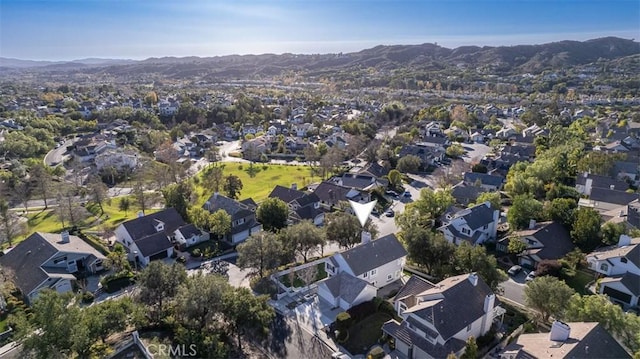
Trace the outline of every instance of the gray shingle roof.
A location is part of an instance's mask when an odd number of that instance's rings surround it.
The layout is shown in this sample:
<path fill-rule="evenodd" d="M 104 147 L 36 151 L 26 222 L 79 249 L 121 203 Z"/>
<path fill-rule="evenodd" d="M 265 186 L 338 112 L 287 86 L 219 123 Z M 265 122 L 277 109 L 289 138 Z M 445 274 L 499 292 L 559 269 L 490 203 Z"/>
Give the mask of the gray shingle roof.
<path fill-rule="evenodd" d="M 155 225 L 160 221 L 164 223 L 164 232 L 165 236 L 170 236 L 178 228 L 187 224 L 185 222 L 177 211 L 173 208 L 168 208 L 161 211 L 131 220 L 121 223 L 130 235 L 132 240 L 136 241 L 137 240 L 156 233 Z"/>
<path fill-rule="evenodd" d="M 480 194 L 486 192 L 484 188 L 471 185 L 460 184 L 453 187 L 451 194 L 455 199 L 457 203 L 465 206 L 471 203 L 475 202 Z"/>
<path fill-rule="evenodd" d="M 278 198 L 285 202 L 285 203 L 289 203 L 305 195 L 304 192 L 285 187 L 284 186 L 276 185 L 269 195 L 268 198 Z"/>
<path fill-rule="evenodd" d="M 251 205 L 252 199 L 249 203 L 246 199 L 240 202 L 220 194 L 213 194 L 207 201 L 203 207 L 213 213 L 220 209 L 224 210 L 228 214 L 230 215 L 232 220 L 243 218 L 251 214 L 251 212 L 255 210 L 255 207 Z"/>
<path fill-rule="evenodd" d="M 479 276 L 475 287 L 468 278 L 473 274 L 465 274 L 448 278 L 438 283 L 435 287 L 423 292 L 425 294 L 433 294 L 440 293 L 443 299 L 431 306 L 429 301 L 418 304 L 413 313 L 422 318 L 432 318 L 432 323 L 443 338 L 447 340 L 473 322 L 484 315 L 484 301 L 486 296 L 493 293 L 488 286 Z M 497 299 L 494 305 L 498 305 Z"/>
<path fill-rule="evenodd" d="M 435 284 L 428 281 L 417 276 L 411 276 L 409 279 L 396 295 L 393 300 L 397 300 L 409 296 L 418 294 L 435 287 Z"/>
<path fill-rule="evenodd" d="M 401 341 L 409 345 L 413 345 L 419 348 L 435 358 L 444 358 L 451 353 L 460 351 L 465 345 L 464 341 L 454 338 L 449 339 L 444 345 L 438 343 L 434 344 L 412 330 L 407 328 L 404 322 L 401 324 L 392 319 L 384 324 L 382 328 L 383 332 L 388 334 Z"/>
<path fill-rule="evenodd" d="M 368 283 L 362 279 L 353 276 L 345 272 L 341 272 L 336 275 L 326 279 L 318 285 L 325 285 L 329 290 L 333 297 L 337 298 L 341 298 L 351 305 L 355 300 L 365 287 L 367 287 Z"/>
<path fill-rule="evenodd" d="M 195 225 L 191 224 L 188 224 L 177 229 L 185 238 L 190 238 L 194 235 L 200 235 L 201 233 L 200 229 L 198 229 Z"/>
<path fill-rule="evenodd" d="M 158 253 L 162 251 L 172 247 L 172 244 L 167 236 L 164 232 L 157 232 L 157 233 L 144 237 L 135 241 L 136 245 L 140 251 L 143 257 L 149 257 Z"/>
<path fill-rule="evenodd" d="M 347 263 L 355 275 L 358 276 L 366 272 L 406 256 L 407 252 L 403 246 L 398 240 L 394 234 L 390 234 L 376 240 L 360 245 L 335 255 L 341 255 Z"/>
<path fill-rule="evenodd" d="M 468 184 L 473 185 L 479 180 L 483 185 L 495 186 L 496 187 L 501 187 L 505 179 L 504 177 L 492 175 L 481 173 L 469 172 L 464 173 L 464 182 Z"/>
<path fill-rule="evenodd" d="M 584 176 L 584 174 L 579 174 L 576 178 L 576 185 L 585 185 L 588 178 L 592 180 L 591 188 L 602 188 L 609 189 L 613 185 L 615 190 L 620 191 L 625 191 L 630 188 L 627 182 L 618 180 L 610 177 L 591 174 Z"/>
<path fill-rule="evenodd" d="M 593 188 L 591 192 L 590 199 L 593 201 L 595 201 L 620 205 L 626 205 L 640 198 L 640 195 L 636 193 L 628 193 L 623 191 L 613 190 L 606 188 Z"/>
<path fill-rule="evenodd" d="M 16 285 L 20 288 L 23 293 L 28 294 L 40 285 L 44 281 L 48 278 L 46 272 L 41 269 L 41 265 L 57 253 L 57 250 L 49 243 L 41 238 L 40 233 L 36 232 L 20 243 L 14 248 L 4 255 L 0 257 L 0 264 L 2 267 L 9 268 L 15 278 Z"/>
<path fill-rule="evenodd" d="M 538 223 L 534 229 L 530 230 L 517 231 L 513 235 L 518 237 L 531 236 L 538 240 L 543 246 L 540 250 L 536 251 L 536 255 L 541 259 L 546 259 L 555 260 L 561 258 L 574 249 L 574 246 L 571 239 L 569 231 L 559 222 L 549 221 L 551 222 L 546 222 Z"/>

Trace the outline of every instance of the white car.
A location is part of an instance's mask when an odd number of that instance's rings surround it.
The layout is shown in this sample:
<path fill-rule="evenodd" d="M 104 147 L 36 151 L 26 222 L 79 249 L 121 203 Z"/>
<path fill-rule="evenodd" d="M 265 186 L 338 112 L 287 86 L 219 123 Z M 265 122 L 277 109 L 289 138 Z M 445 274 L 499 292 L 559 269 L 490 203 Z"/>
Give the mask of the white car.
<path fill-rule="evenodd" d="M 351 359 L 348 355 L 339 351 L 338 352 L 334 352 L 331 356 L 332 359 Z"/>
<path fill-rule="evenodd" d="M 531 271 L 526 277 L 525 280 L 526 282 L 533 281 L 536 277 L 535 271 Z"/>

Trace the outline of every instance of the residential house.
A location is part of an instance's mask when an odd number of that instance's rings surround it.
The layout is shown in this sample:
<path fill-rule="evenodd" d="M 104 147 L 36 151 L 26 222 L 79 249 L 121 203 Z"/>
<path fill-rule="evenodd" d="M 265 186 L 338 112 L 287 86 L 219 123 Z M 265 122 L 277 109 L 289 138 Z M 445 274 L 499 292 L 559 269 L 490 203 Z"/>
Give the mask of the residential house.
<path fill-rule="evenodd" d="M 346 272 L 340 272 L 337 274 L 327 278 L 317 283 L 317 293 L 320 300 L 325 301 L 332 308 L 340 308 L 345 311 L 356 305 L 372 300 L 377 295 L 377 288 L 365 280 L 351 275 Z"/>
<path fill-rule="evenodd" d="M 404 265 L 406 260 L 407 252 L 404 247 L 398 240 L 394 234 L 390 234 L 375 240 L 369 241 L 342 252 L 334 254 L 326 264 L 325 270 L 330 278 L 342 272 L 365 281 L 377 288 L 383 287 L 401 278 Z"/>
<path fill-rule="evenodd" d="M 500 211 L 492 208 L 490 201 L 476 205 L 470 208 L 451 213 L 450 211 L 441 217 L 443 224 L 438 230 L 442 232 L 446 240 L 456 245 L 465 241 L 472 245 L 480 244 L 488 240 L 492 240 L 496 238 L 497 230 L 497 226 L 499 222 Z"/>
<path fill-rule="evenodd" d="M 143 267 L 147 265 L 153 260 L 168 258 L 173 255 L 173 242 L 176 230 L 187 225 L 178 212 L 173 208 L 168 208 L 152 214 L 145 215 L 141 211 L 137 218 L 124 222 L 117 227 L 115 231 L 116 241 L 124 246 L 128 254 L 128 259 L 136 262 Z"/>
<path fill-rule="evenodd" d="M 253 139 L 246 141 L 242 143 L 243 156 L 247 159 L 249 154 L 254 157 L 252 160 L 258 160 L 255 157 L 267 152 L 271 147 L 271 140 L 266 136 L 260 136 Z"/>
<path fill-rule="evenodd" d="M 192 224 L 187 224 L 176 229 L 173 236 L 180 249 L 184 249 L 202 242 L 206 241 L 210 239 L 210 235 L 209 233 L 198 228 Z"/>
<path fill-rule="evenodd" d="M 477 143 L 484 143 L 485 141 L 485 136 L 481 133 L 477 131 L 476 131 L 470 135 L 470 140 Z"/>
<path fill-rule="evenodd" d="M 463 182 L 460 182 L 452 187 L 451 193 L 455 200 L 458 205 L 466 206 L 472 203 L 475 203 L 477 199 L 481 193 L 487 192 L 485 189 L 479 186 L 472 185 L 468 185 Z"/>
<path fill-rule="evenodd" d="M 381 180 L 374 176 L 361 174 L 346 173 L 339 177 L 334 177 L 330 179 L 333 183 L 349 188 L 353 188 L 360 191 L 370 191 L 378 187 L 386 187 L 388 181 Z"/>
<path fill-rule="evenodd" d="M 389 171 L 389 169 L 383 166 L 376 162 L 372 162 L 363 168 L 359 171 L 358 170 L 358 174 L 363 175 L 379 178 L 383 177 L 388 175 Z"/>
<path fill-rule="evenodd" d="M 61 293 L 72 291 L 73 283 L 76 279 L 75 274 L 80 273 L 84 274 L 88 273 L 93 274 L 102 270 L 105 256 L 79 237 L 71 235 L 67 232 L 56 234 L 35 232 L 0 257 L 0 264 L 5 272 L 10 272 L 15 285 L 19 288 L 25 298 L 26 302 L 32 304 L 42 290 L 51 289 Z"/>
<path fill-rule="evenodd" d="M 639 305 L 640 291 L 640 238 L 631 238 L 625 235 L 621 235 L 617 245 L 599 249 L 587 255 L 586 257 L 589 268 L 606 277 L 600 280 L 599 293 L 608 295 L 612 301 L 619 303 L 626 307 L 636 307 Z"/>
<path fill-rule="evenodd" d="M 302 138 L 307 137 L 307 133 L 313 129 L 315 129 L 314 128 L 313 124 L 309 123 L 300 123 L 302 124 L 297 124 L 293 126 L 292 130 L 295 135 L 300 138 Z"/>
<path fill-rule="evenodd" d="M 636 186 L 640 181 L 640 173 L 639 168 L 640 166 L 638 162 L 616 161 L 614 164 L 613 173 L 616 178 L 623 181 L 627 180 L 631 181 Z"/>
<path fill-rule="evenodd" d="M 552 325 L 550 333 L 532 333 L 522 334 L 515 340 L 505 347 L 500 353 L 500 359 L 516 359 L 523 358 L 532 359 L 555 358 L 591 358 L 595 359 L 618 358 L 633 358 L 600 323 L 594 322 L 572 322 L 564 323 L 556 320 Z"/>
<path fill-rule="evenodd" d="M 559 260 L 574 249 L 569 231 L 560 222 L 551 221 L 538 223 L 534 220 L 531 220 L 528 229 L 513 232 L 510 236 L 500 240 L 496 246 L 497 250 L 508 253 L 508 245 L 511 240 L 519 240 L 524 241 L 527 245 L 526 250 L 518 255 L 519 264 L 526 267 L 535 269 L 542 260 Z"/>
<path fill-rule="evenodd" d="M 179 101 L 175 100 L 176 99 L 168 98 L 170 99 L 160 101 L 158 104 L 159 115 L 164 117 L 168 117 L 176 115 L 179 109 L 180 105 Z"/>
<path fill-rule="evenodd" d="M 476 185 L 483 188 L 487 191 L 496 191 L 501 190 L 503 185 L 505 181 L 505 177 L 483 173 L 473 172 L 465 172 L 463 176 L 463 182 L 467 185 L 473 186 Z"/>
<path fill-rule="evenodd" d="M 354 188 L 346 187 L 330 181 L 323 181 L 314 188 L 313 193 L 317 195 L 320 200 L 320 204 L 326 208 L 331 210 L 341 202 L 345 202 L 350 200 L 361 203 L 369 203 L 371 198 L 369 192 L 358 190 Z"/>
<path fill-rule="evenodd" d="M 402 357 L 410 359 L 443 358 L 453 352 L 458 358 L 464 352 L 466 340 L 472 336 L 477 338 L 489 332 L 496 317 L 504 312 L 499 306 L 495 295 L 487 284 L 475 273 L 448 277 L 436 285 L 413 275 L 394 298 L 394 305 L 402 321 L 390 320 L 383 325 L 382 330 L 384 334 L 394 338 L 396 350 Z"/>
<path fill-rule="evenodd" d="M 118 170 L 122 170 L 126 168 L 130 169 L 134 169 L 138 167 L 138 153 L 134 151 L 120 148 L 108 149 L 103 152 L 96 155 L 94 161 L 97 170 L 99 171 L 108 167 L 113 167 Z"/>
<path fill-rule="evenodd" d="M 278 198 L 287 204 L 289 211 L 289 223 L 296 223 L 303 220 L 309 220 L 317 226 L 323 225 L 324 221 L 324 211 L 321 207 L 319 197 L 314 193 L 308 194 L 302 191 L 297 190 L 297 184 L 292 184 L 291 188 L 276 185 L 269 195 L 269 198 Z"/>
<path fill-rule="evenodd" d="M 496 132 L 496 137 L 502 139 L 508 139 L 515 136 L 517 133 L 517 131 L 513 128 L 509 127 L 505 127 L 500 130 Z"/>
<path fill-rule="evenodd" d="M 630 193 L 623 191 L 613 190 L 609 188 L 592 188 L 590 196 L 588 199 L 584 198 L 580 198 L 578 203 L 580 207 L 588 207 L 593 208 L 602 214 L 609 213 L 618 213 L 625 210 L 629 203 L 639 199 L 640 197 L 637 193 Z M 603 217 L 605 221 L 609 219 Z"/>
<path fill-rule="evenodd" d="M 421 133 L 423 137 L 427 137 L 437 135 L 435 136 L 443 135 L 442 123 L 436 121 L 432 121 L 428 123 L 422 128 L 421 129 Z"/>
<path fill-rule="evenodd" d="M 620 180 L 605 176 L 596 175 L 585 172 L 583 174 L 576 176 L 575 187 L 578 192 L 583 195 L 590 196 L 593 188 L 598 188 L 614 190 L 619 191 L 625 191 L 629 189 L 628 183 Z"/>
<path fill-rule="evenodd" d="M 224 210 L 231 218 L 231 230 L 225 235 L 223 239 L 232 245 L 236 245 L 246 240 L 249 236 L 262 230 L 262 225 L 256 219 L 255 212 L 258 206 L 251 198 L 240 201 L 227 197 L 216 192 L 206 202 L 203 207 L 210 212 L 213 213 L 219 210 Z"/>
<path fill-rule="evenodd" d="M 432 145 L 428 143 L 422 143 L 418 144 L 409 144 L 403 145 L 398 154 L 398 157 L 401 158 L 408 155 L 411 155 L 419 157 L 421 162 L 421 165 L 427 167 L 425 166 L 435 165 L 443 160 L 445 156 L 445 150 L 441 147 Z"/>
<path fill-rule="evenodd" d="M 248 125 L 244 124 L 246 125 L 242 125 L 241 130 L 240 129 L 242 136 L 251 135 L 255 135 L 262 130 L 257 126 L 252 125 Z"/>

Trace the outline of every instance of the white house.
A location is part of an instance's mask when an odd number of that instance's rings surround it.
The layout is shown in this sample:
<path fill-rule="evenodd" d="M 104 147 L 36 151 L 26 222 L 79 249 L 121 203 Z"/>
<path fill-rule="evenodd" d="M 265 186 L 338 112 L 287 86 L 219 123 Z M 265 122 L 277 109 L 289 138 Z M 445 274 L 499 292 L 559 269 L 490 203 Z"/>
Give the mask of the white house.
<path fill-rule="evenodd" d="M 326 264 L 325 268 L 329 277 L 335 276 L 342 272 L 361 279 L 369 283 L 376 288 L 380 288 L 401 278 L 402 273 L 406 259 L 407 253 L 404 247 L 398 240 L 394 234 L 390 234 L 375 240 L 367 242 L 345 251 L 334 254 Z"/>
<path fill-rule="evenodd" d="M 174 116 L 178 111 L 180 106 L 179 102 L 171 99 L 167 100 L 164 100 L 159 103 L 158 106 L 160 116 Z"/>
<path fill-rule="evenodd" d="M 345 311 L 356 305 L 372 300 L 377 295 L 377 288 L 364 280 L 353 276 L 345 272 L 341 272 L 336 275 L 325 279 L 318 283 L 318 296 L 333 308 L 340 308 Z"/>
<path fill-rule="evenodd" d="M 443 358 L 452 353 L 459 357 L 464 351 L 465 341 L 472 336 L 477 338 L 489 332 L 495 317 L 503 313 L 503 309 L 497 305 L 495 295 L 487 284 L 475 273 L 471 273 L 448 278 L 435 284 L 415 276 L 411 277 L 394 299 L 394 306 L 403 322 L 393 319 L 385 323 L 382 328 L 383 332 L 395 339 L 396 349 L 403 357 L 411 359 L 436 358 Z"/>
<path fill-rule="evenodd" d="M 186 248 L 208 240 L 210 239 L 210 235 L 208 232 L 198 229 L 195 225 L 191 224 L 187 224 L 187 225 L 180 227 L 174 231 L 174 237 L 177 244 L 182 248 Z"/>
<path fill-rule="evenodd" d="M 262 230 L 262 225 L 256 219 L 255 212 L 258 206 L 251 198 L 240 201 L 221 195 L 215 192 L 202 207 L 212 213 L 218 210 L 224 210 L 231 218 L 231 227 L 229 232 L 225 234 L 223 239 L 232 245 L 236 245 L 246 240 L 249 236 Z"/>
<path fill-rule="evenodd" d="M 146 216 L 140 213 L 138 218 L 124 222 L 116 228 L 115 232 L 116 240 L 124 246 L 128 254 L 128 259 L 136 262 L 143 267 L 149 264 L 151 260 L 163 259 L 169 257 L 173 254 L 173 246 L 172 241 L 177 229 L 187 225 L 177 211 L 173 208 L 168 208 Z"/>
<path fill-rule="evenodd" d="M 104 168 L 109 167 L 113 167 L 119 170 L 126 168 L 135 169 L 138 165 L 138 154 L 132 151 L 128 151 L 123 149 L 107 149 L 107 150 L 97 155 L 96 156 L 94 161 L 97 169 L 99 171 Z"/>
<path fill-rule="evenodd" d="M 500 213 L 498 209 L 493 209 L 490 202 L 486 201 L 473 207 L 456 212 L 448 212 L 442 217 L 443 225 L 438 230 L 442 232 L 446 240 L 456 245 L 466 241 L 473 245 L 482 243 L 488 240 L 495 239 L 496 237 Z"/>
<path fill-rule="evenodd" d="M 105 256 L 79 237 L 71 235 L 67 232 L 56 234 L 36 232 L 0 257 L 0 265 L 6 270 L 11 271 L 15 285 L 20 289 L 28 303 L 32 303 L 43 289 L 51 289 L 63 293 L 71 291 L 76 278 L 73 274 L 80 272 L 95 273 L 103 269 L 103 262 Z"/>
<path fill-rule="evenodd" d="M 612 301 L 621 304 L 626 307 L 636 307 L 639 305 L 640 293 L 640 238 L 631 238 L 625 235 L 621 235 L 617 246 L 608 247 L 592 252 L 586 256 L 587 261 L 591 269 L 605 276 L 604 278 L 600 279 L 600 284 L 598 290 L 600 294 L 608 295 Z"/>

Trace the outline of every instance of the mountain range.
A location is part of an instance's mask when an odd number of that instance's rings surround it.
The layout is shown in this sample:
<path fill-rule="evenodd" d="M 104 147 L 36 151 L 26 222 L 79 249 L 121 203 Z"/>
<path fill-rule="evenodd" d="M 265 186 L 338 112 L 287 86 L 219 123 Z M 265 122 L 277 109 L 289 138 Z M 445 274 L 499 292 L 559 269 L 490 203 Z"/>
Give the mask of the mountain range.
<path fill-rule="evenodd" d="M 172 78 L 184 78 L 194 76 L 217 78 L 259 75 L 270 76 L 293 70 L 312 75 L 320 75 L 338 71 L 368 68 L 384 71 L 398 69 L 434 71 L 452 66 L 478 68 L 489 66 L 497 73 L 539 73 L 545 70 L 556 69 L 602 61 L 640 56 L 640 42 L 610 36 L 586 41 L 564 41 L 535 45 L 525 45 L 492 47 L 466 46 L 450 49 L 434 44 L 377 46 L 357 52 L 335 54 L 288 54 L 234 55 L 207 57 L 173 57 L 151 58 L 141 61 L 93 58 L 63 62 L 36 61 L 0 58 L 0 69 L 35 69 L 39 71 L 56 70 L 74 70 L 91 73 L 105 73 L 119 75 L 153 73 Z"/>

